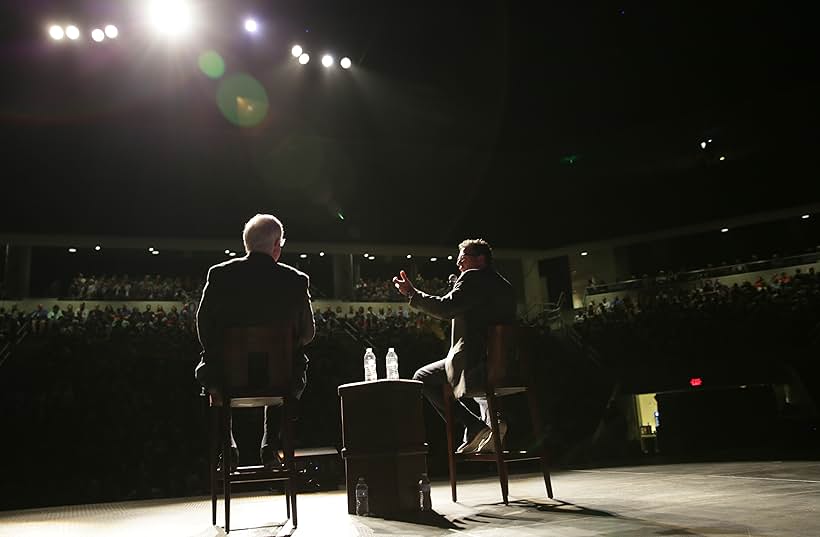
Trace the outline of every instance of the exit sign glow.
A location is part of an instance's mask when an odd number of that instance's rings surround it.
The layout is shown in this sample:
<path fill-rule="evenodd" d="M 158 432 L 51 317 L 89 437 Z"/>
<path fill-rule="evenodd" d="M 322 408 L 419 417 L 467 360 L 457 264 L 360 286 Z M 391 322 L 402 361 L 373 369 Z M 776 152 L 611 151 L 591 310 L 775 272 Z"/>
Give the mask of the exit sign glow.
<path fill-rule="evenodd" d="M 698 387 L 702 385 L 702 379 L 699 377 L 694 377 L 689 380 L 689 382 L 690 386 L 694 387 Z"/>

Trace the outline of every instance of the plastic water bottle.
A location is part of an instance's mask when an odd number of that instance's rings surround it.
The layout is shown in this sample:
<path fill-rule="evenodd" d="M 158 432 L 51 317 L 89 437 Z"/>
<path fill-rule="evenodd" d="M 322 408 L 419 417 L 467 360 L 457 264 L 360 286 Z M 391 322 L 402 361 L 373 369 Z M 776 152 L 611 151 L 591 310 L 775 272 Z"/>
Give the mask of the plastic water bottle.
<path fill-rule="evenodd" d="M 392 346 L 388 351 L 386 358 L 386 379 L 399 379 L 398 362 L 398 358 L 397 354 Z"/>
<path fill-rule="evenodd" d="M 432 511 L 431 498 L 431 485 L 428 477 L 426 473 L 423 473 L 418 483 L 419 497 L 419 505 L 421 511 Z"/>
<path fill-rule="evenodd" d="M 377 380 L 376 360 L 376 356 L 373 352 L 372 348 L 367 348 L 364 357 L 364 380 L 368 382 Z"/>
<path fill-rule="evenodd" d="M 365 481 L 364 477 L 359 477 L 355 488 L 356 500 L 356 516 L 367 516 L 369 512 L 368 486 Z"/>

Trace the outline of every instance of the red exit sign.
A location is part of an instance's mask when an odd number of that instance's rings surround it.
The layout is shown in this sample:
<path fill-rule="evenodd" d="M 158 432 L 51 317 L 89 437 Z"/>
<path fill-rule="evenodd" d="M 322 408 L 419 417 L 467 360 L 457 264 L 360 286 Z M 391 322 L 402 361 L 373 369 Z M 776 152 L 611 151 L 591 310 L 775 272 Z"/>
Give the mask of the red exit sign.
<path fill-rule="evenodd" d="M 703 381 L 700 377 L 692 377 L 694 378 L 690 378 L 689 382 L 690 386 L 694 387 L 698 387 L 702 385 Z"/>

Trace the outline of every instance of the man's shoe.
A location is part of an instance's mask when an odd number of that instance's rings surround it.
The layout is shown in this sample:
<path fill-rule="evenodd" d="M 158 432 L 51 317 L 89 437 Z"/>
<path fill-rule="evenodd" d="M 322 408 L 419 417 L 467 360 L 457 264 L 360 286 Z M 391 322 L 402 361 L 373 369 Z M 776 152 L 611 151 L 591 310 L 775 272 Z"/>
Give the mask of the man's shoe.
<path fill-rule="evenodd" d="M 480 430 L 471 438 L 459 446 L 456 450 L 456 454 L 468 454 L 477 452 L 482 443 L 486 442 L 487 438 L 492 436 L 492 431 L 489 427 L 485 427 Z"/>
<path fill-rule="evenodd" d="M 238 465 L 238 461 L 239 455 L 238 448 L 232 446 L 231 451 L 232 450 L 230 472 L 236 472 Z M 222 472 L 223 466 L 223 457 L 221 452 L 218 457 L 217 466 L 217 472 Z"/>
<path fill-rule="evenodd" d="M 495 446 L 494 439 L 491 432 L 490 435 L 481 443 L 475 453 L 495 453 Z M 499 434 L 501 441 L 502 448 L 503 446 L 503 442 L 507 432 L 508 427 L 506 422 L 499 420 L 498 424 Z"/>
<path fill-rule="evenodd" d="M 265 468 L 274 470 L 284 468 L 284 463 L 279 454 L 279 451 L 269 446 L 266 446 L 260 449 L 260 458 L 262 463 Z"/>

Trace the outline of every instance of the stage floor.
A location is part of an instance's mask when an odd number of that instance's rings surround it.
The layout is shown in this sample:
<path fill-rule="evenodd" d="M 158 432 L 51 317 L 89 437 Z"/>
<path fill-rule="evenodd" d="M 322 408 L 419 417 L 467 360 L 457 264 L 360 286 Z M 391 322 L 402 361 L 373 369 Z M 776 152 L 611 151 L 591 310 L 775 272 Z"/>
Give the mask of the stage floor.
<path fill-rule="evenodd" d="M 513 475 L 510 484 L 511 502 L 507 507 L 500 502 L 500 490 L 496 478 L 465 480 L 459 487 L 459 503 L 451 503 L 448 482 L 434 481 L 432 495 L 435 514 L 422 521 L 413 522 L 348 516 L 344 490 L 299 495 L 298 501 L 300 521 L 297 531 L 282 523 L 286 515 L 282 496 L 244 495 L 232 500 L 232 535 L 252 537 L 280 535 L 313 536 L 494 536 L 626 537 L 673 536 L 769 536 L 810 537 L 820 535 L 820 462 L 816 461 L 755 462 L 665 465 L 560 471 L 552 476 L 557 499 L 547 500 L 540 475 Z M 134 536 L 212 537 L 224 535 L 224 530 L 210 526 L 210 499 L 194 498 L 124 502 L 0 512 L 0 535 L 17 537 L 59 535 L 63 537 Z M 222 502 L 218 521 L 222 523 Z"/>

